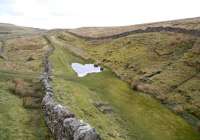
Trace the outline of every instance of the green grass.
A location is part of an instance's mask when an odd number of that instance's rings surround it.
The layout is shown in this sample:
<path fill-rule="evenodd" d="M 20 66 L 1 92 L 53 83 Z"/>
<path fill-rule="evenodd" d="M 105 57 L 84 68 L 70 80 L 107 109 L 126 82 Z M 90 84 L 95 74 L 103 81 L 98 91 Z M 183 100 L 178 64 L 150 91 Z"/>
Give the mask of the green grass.
<path fill-rule="evenodd" d="M 200 113 L 199 105 L 196 100 L 200 99 L 196 93 L 200 92 L 199 91 L 199 81 L 196 85 L 194 78 L 198 79 L 198 75 L 200 68 L 199 62 L 200 58 L 199 51 L 198 49 L 200 44 L 199 38 L 190 35 L 174 33 L 164 32 L 155 32 L 153 33 L 145 33 L 135 34 L 115 39 L 96 41 L 85 41 L 81 39 L 75 37 L 66 33 L 59 33 L 62 34 L 58 37 L 62 39 L 62 43 L 69 44 L 75 48 L 78 48 L 86 53 L 87 53 L 87 58 L 95 59 L 95 63 L 98 63 L 108 67 L 118 76 L 125 81 L 134 87 L 139 84 L 141 88 L 139 90 L 148 94 L 149 94 L 165 103 L 169 107 L 175 112 L 179 114 L 186 114 L 194 116 L 186 120 L 196 127 L 198 125 L 200 118 Z M 177 105 L 181 107 L 183 111 L 177 112 L 176 107 Z M 78 55 L 82 53 L 73 51 L 72 47 L 67 47 L 69 49 Z M 194 85 L 192 90 L 188 90 L 191 84 Z M 154 75 L 155 71 L 161 71 Z M 174 98 L 174 96 L 178 96 L 181 98 Z M 180 83 L 183 86 L 179 87 Z M 181 87 L 185 87 L 182 90 Z M 86 58 L 83 56 L 81 55 L 81 57 Z M 153 75 L 149 77 L 148 75 Z M 193 75 L 194 77 L 190 79 Z"/>
<path fill-rule="evenodd" d="M 90 58 L 107 66 L 126 81 L 137 79 L 141 76 L 139 72 L 143 71 L 150 73 L 156 68 L 165 68 L 168 63 L 175 62 L 171 67 L 168 67 L 164 73 L 154 79 L 153 84 L 161 85 L 160 83 L 164 78 L 167 85 L 173 85 L 185 78 L 183 73 L 191 74 L 195 73 L 193 68 L 183 67 L 183 61 L 188 61 L 195 64 L 199 59 L 199 55 L 194 56 L 193 53 L 186 53 L 191 49 L 194 38 L 189 36 L 185 36 L 168 33 L 150 33 L 134 35 L 114 40 L 102 42 L 95 42 L 98 44 L 93 44 L 69 35 L 65 34 L 65 41 L 53 39 L 53 43 L 56 48 L 54 53 L 50 58 L 53 65 L 53 72 L 54 78 L 53 82 L 55 93 L 55 97 L 58 102 L 69 107 L 71 111 L 75 113 L 77 117 L 89 123 L 96 128 L 104 140 L 162 140 L 199 140 L 199 134 L 180 117 L 174 114 L 152 98 L 140 92 L 133 91 L 128 84 L 117 78 L 109 69 L 105 69 L 102 73 L 92 74 L 82 78 L 78 78 L 75 73 L 71 68 L 71 62 L 88 63 L 92 61 L 85 61 L 76 55 L 80 55 L 84 58 Z M 46 140 L 50 139 L 49 132 L 44 122 L 42 113 L 40 109 L 24 109 L 22 98 L 10 92 L 10 87 L 13 79 L 20 79 L 32 82 L 37 79 L 42 70 L 42 59 L 45 51 L 48 47 L 44 39 L 39 36 L 35 38 L 25 38 L 10 40 L 7 41 L 5 47 L 5 54 L 8 58 L 7 61 L 0 59 L 0 139 L 5 140 L 35 140 L 42 139 Z M 112 113 L 105 114 L 100 111 L 94 105 L 95 102 L 104 102 L 114 109 Z M 158 49 L 157 51 L 165 54 L 174 51 L 172 57 L 167 56 L 161 57 L 156 56 L 152 49 Z M 188 83 L 189 87 L 197 89 L 199 79 L 197 78 Z M 135 71 L 126 68 L 126 64 L 135 66 Z M 184 89 L 188 90 L 187 93 L 190 93 L 188 86 L 182 85 Z M 198 95 L 195 94 L 195 101 L 198 106 Z M 35 59 L 32 61 L 26 61 L 30 56 Z M 175 100 L 177 97 L 172 96 L 170 100 Z M 64 47 L 70 50 L 64 49 L 63 44 L 70 43 Z M 185 68 L 179 70 L 178 67 Z M 178 79 L 173 79 L 173 77 L 178 77 Z M 171 79 L 167 78 L 168 74 Z"/>
<path fill-rule="evenodd" d="M 0 85 L 0 139 L 3 140 L 37 140 L 47 140 L 49 136 L 49 132 L 43 119 L 43 114 L 41 110 L 37 110 L 25 109 L 22 104 L 22 99 L 15 95 L 11 93 L 9 89 L 9 85 L 11 85 L 10 80 L 1 80 Z"/>
<path fill-rule="evenodd" d="M 53 71 L 54 77 L 53 84 L 55 92 L 55 97 L 57 101 L 67 106 L 81 119 L 85 121 L 90 123 L 94 127 L 95 127 L 104 140 L 118 140 L 122 139 L 133 140 L 135 139 L 140 140 L 188 140 L 199 140 L 199 134 L 189 125 L 181 118 L 170 111 L 164 107 L 159 103 L 150 97 L 139 92 L 134 91 L 124 82 L 120 80 L 108 69 L 100 73 L 96 74 L 90 74 L 87 76 L 82 78 L 78 78 L 71 68 L 71 62 L 88 63 L 81 58 L 74 55 L 57 44 L 53 55 L 50 57 L 53 64 Z M 113 109 L 113 113 L 109 114 L 105 114 L 99 111 L 92 103 L 99 101 L 104 102 L 108 102 Z"/>
<path fill-rule="evenodd" d="M 39 37 L 36 39 L 29 37 L 29 40 L 23 40 L 23 38 L 15 39 L 11 39 L 6 41 L 5 50 L 5 54 L 8 59 L 6 60 L 0 59 L 0 140 L 50 140 L 51 138 L 49 130 L 46 125 L 44 119 L 43 113 L 41 109 L 34 109 L 26 108 L 23 104 L 23 100 L 24 98 L 18 95 L 15 95 L 11 89 L 15 87 L 13 81 L 17 79 L 23 81 L 25 81 L 34 86 L 29 88 L 35 88 L 39 83 L 39 77 L 42 71 L 42 62 L 43 54 L 45 50 L 42 47 L 45 45 L 38 41 L 43 39 Z M 32 61 L 26 61 L 30 56 L 34 56 L 35 59 Z M 41 44 L 36 46 L 33 45 L 34 42 Z M 23 91 L 26 91 L 26 87 L 21 87 Z M 32 46 L 28 44 L 32 44 Z M 27 94 L 26 92 L 23 94 Z M 36 92 L 33 93 L 37 94 Z"/>

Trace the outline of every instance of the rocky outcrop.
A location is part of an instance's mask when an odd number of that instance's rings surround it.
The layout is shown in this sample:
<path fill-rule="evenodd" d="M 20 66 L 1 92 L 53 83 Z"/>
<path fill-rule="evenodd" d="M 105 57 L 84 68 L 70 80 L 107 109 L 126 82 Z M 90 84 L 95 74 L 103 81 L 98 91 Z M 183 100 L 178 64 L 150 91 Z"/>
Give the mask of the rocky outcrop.
<path fill-rule="evenodd" d="M 45 118 L 47 125 L 51 131 L 56 140 L 100 140 L 100 136 L 97 133 L 95 129 L 91 127 L 88 123 L 86 123 L 81 120 L 77 119 L 73 113 L 69 111 L 70 110 L 66 107 L 65 107 L 54 101 L 53 95 L 54 95 L 53 89 L 50 80 L 51 82 L 51 67 L 50 63 L 48 59 L 48 56 L 52 53 L 53 49 L 50 49 L 46 54 L 44 60 L 44 72 L 42 76 L 41 77 L 41 81 L 44 89 L 45 95 L 42 101 L 42 108 L 45 115 Z"/>
<path fill-rule="evenodd" d="M 68 31 L 67 32 L 77 37 L 82 38 L 88 40 L 97 40 L 112 39 L 116 39 L 122 37 L 123 37 L 133 34 L 142 33 L 159 32 L 167 32 L 182 33 L 191 35 L 200 37 L 200 31 L 198 30 L 194 30 L 190 29 L 192 30 L 182 28 L 172 27 L 166 27 L 161 26 L 157 27 L 148 27 L 145 29 L 141 29 L 133 30 L 121 33 L 108 36 L 98 37 L 91 37 L 79 35 L 79 34 Z"/>

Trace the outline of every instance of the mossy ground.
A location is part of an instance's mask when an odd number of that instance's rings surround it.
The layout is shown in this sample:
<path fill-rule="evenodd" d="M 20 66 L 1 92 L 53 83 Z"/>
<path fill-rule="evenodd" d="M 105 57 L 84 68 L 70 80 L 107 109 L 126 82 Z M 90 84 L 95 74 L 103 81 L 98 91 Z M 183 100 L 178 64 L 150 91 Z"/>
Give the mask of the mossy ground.
<path fill-rule="evenodd" d="M 66 41 L 64 45 L 55 41 L 54 36 L 51 40 L 55 47 L 55 50 L 50 59 L 53 65 L 53 84 L 57 101 L 69 107 L 71 111 L 75 113 L 80 118 L 94 126 L 100 134 L 104 140 L 118 140 L 122 139 L 135 140 L 133 139 L 142 140 L 170 140 L 185 140 L 192 139 L 196 140 L 199 139 L 199 134 L 181 118 L 170 111 L 149 96 L 145 95 L 140 92 L 133 91 L 128 84 L 117 78 L 109 69 L 105 69 L 103 72 L 96 74 L 90 74 L 87 76 L 79 79 L 71 67 L 71 62 L 88 63 L 69 51 L 74 51 L 72 47 L 67 50 L 67 45 L 72 45 Z M 102 113 L 94 104 L 98 102 L 108 103 L 113 110 L 111 113 Z M 78 44 L 78 40 L 74 45 L 79 45 L 84 43 Z M 99 50 L 99 55 L 104 53 Z M 96 48 L 97 51 L 100 48 Z M 123 61 L 125 59 L 119 59 Z"/>

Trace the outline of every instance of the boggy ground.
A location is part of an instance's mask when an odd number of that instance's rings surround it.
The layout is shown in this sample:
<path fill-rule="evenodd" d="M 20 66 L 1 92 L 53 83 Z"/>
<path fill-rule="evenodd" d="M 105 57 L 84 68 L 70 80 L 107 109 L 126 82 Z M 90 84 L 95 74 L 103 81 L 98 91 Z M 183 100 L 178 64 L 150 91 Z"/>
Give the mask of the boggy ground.
<path fill-rule="evenodd" d="M 79 79 L 71 67 L 71 63 L 75 62 L 84 63 L 93 62 L 90 60 L 85 60 L 76 55 L 81 52 L 81 48 L 74 48 L 69 40 L 79 41 L 69 35 L 65 39 L 69 41 L 63 42 L 54 35 L 48 37 L 55 48 L 54 52 L 50 57 L 50 61 L 52 62 L 53 70 L 53 85 L 55 92 L 55 97 L 57 101 L 69 107 L 72 112 L 73 112 L 81 119 L 88 122 L 97 129 L 103 139 L 108 140 L 125 140 L 123 139 L 132 140 L 166 140 L 178 140 L 199 139 L 199 134 L 188 124 L 180 117 L 173 113 L 149 96 L 137 91 L 133 91 L 128 84 L 122 81 L 118 78 L 109 69 L 105 69 L 103 72 L 95 74 L 90 74 L 87 76 Z M 84 45 L 84 41 L 82 41 L 80 44 Z M 77 51 L 77 54 L 72 53 Z"/>
<path fill-rule="evenodd" d="M 194 127 L 199 127 L 200 111 L 199 103 L 200 99 L 199 93 L 200 93 L 199 87 L 200 55 L 199 37 L 190 35 L 170 32 L 139 33 L 116 39 L 86 41 L 86 40 L 75 37 L 65 32 L 63 32 L 57 35 L 58 40 L 63 43 L 68 43 L 65 46 L 73 52 L 85 58 L 90 58 L 96 61 L 95 62 L 111 68 L 115 73 L 119 77 L 130 84 L 134 90 L 142 91 L 151 95 L 159 100 L 175 112 L 181 115 L 189 121 Z"/>
<path fill-rule="evenodd" d="M 42 70 L 42 63 L 43 55 L 47 47 L 48 47 L 46 41 L 40 36 L 34 36 L 30 37 L 27 37 L 4 40 L 3 45 L 3 50 L 1 53 L 4 57 L 0 57 L 0 139 L 3 140 L 48 140 L 52 139 L 48 129 L 46 126 L 40 104 L 43 96 L 42 89 L 40 85 L 39 77 Z"/>

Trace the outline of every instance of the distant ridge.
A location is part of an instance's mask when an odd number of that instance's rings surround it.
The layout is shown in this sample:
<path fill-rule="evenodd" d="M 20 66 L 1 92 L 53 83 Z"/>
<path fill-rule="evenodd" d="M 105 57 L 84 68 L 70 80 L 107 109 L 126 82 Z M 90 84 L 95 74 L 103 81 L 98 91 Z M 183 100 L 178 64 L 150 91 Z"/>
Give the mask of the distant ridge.
<path fill-rule="evenodd" d="M 132 25 L 128 26 L 104 27 L 85 27 L 73 29 L 69 29 L 68 31 L 75 34 L 82 36 L 93 37 L 97 37 L 110 36 L 115 34 L 119 34 L 124 32 L 128 32 L 134 30 L 142 29 L 143 30 L 149 27 L 167 27 L 182 28 L 190 30 L 200 30 L 200 17 L 195 17 L 197 18 L 191 18 L 175 20 L 160 22 L 149 23 L 143 24 Z"/>

